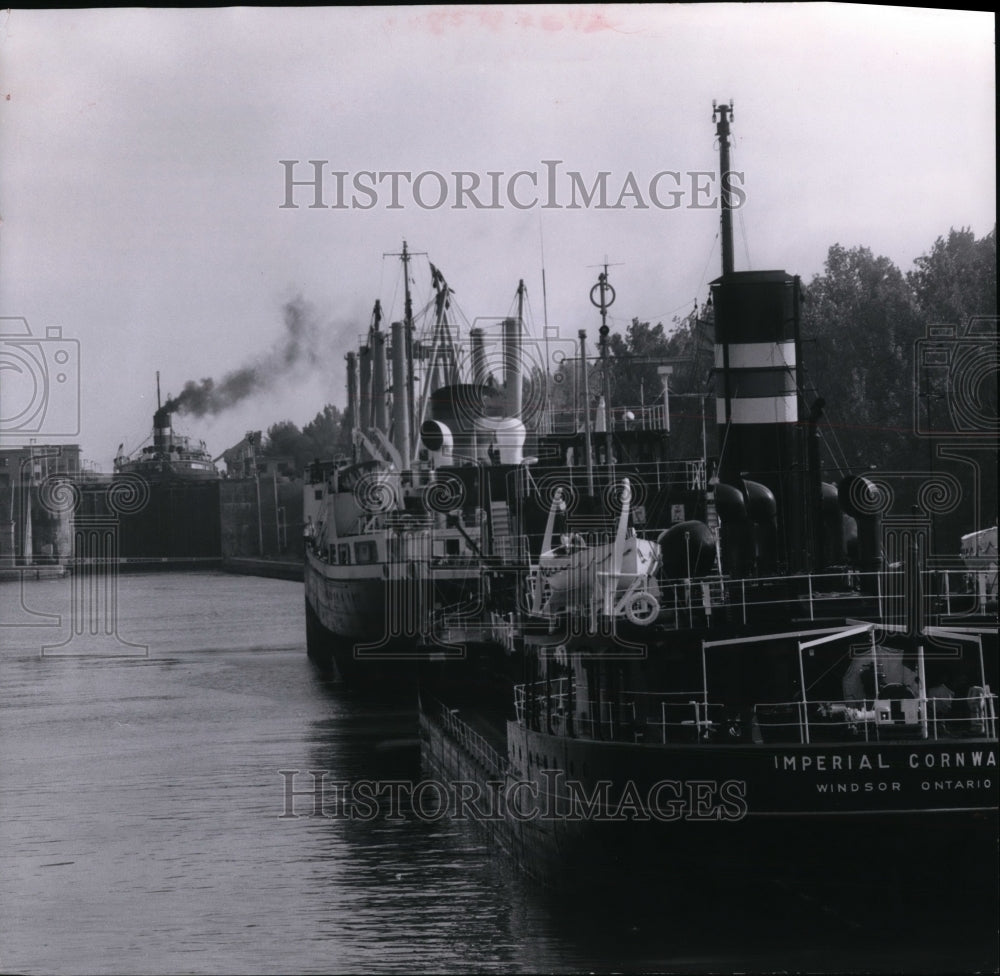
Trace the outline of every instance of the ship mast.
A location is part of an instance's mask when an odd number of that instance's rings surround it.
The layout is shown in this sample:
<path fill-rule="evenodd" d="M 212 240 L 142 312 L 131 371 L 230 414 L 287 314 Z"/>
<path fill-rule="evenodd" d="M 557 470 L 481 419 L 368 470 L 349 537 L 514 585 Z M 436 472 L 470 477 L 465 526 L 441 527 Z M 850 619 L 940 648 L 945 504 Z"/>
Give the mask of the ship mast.
<path fill-rule="evenodd" d="M 414 345 L 414 328 L 409 267 L 410 260 L 415 255 L 426 255 L 426 252 L 409 252 L 406 240 L 403 239 L 401 252 L 392 252 L 382 255 L 399 257 L 403 265 L 404 291 L 404 314 L 403 325 L 405 348 L 406 378 L 405 388 L 406 392 L 408 423 L 411 432 L 415 430 L 415 402 Z"/>
<path fill-rule="evenodd" d="M 732 222 L 732 201 L 730 181 L 730 123 L 733 119 L 733 100 L 728 104 L 717 105 L 713 100 L 713 119 L 717 124 L 716 132 L 719 140 L 720 160 L 722 261 L 722 272 L 724 276 L 734 272 L 734 260 Z"/>
<path fill-rule="evenodd" d="M 505 381 L 505 409 L 508 417 L 520 417 L 522 408 L 522 390 L 523 386 L 522 359 L 523 311 L 525 288 L 523 279 L 520 279 L 517 290 L 517 319 L 505 319 L 503 325 Z"/>
<path fill-rule="evenodd" d="M 588 495 L 593 498 L 594 492 L 594 480 L 591 429 L 590 410 L 590 398 L 586 346 L 586 330 L 582 329 L 578 333 L 580 348 L 581 380 L 583 403 L 584 433 L 584 447 L 586 463 L 587 487 Z"/>
<path fill-rule="evenodd" d="M 403 263 L 404 279 L 404 329 L 406 380 L 406 413 L 408 429 L 413 431 L 414 415 L 414 376 L 413 353 L 413 330 L 412 297 L 410 287 L 409 265 L 410 257 L 405 239 L 404 238 L 400 257 Z"/>
<path fill-rule="evenodd" d="M 372 426 L 384 435 L 387 430 L 386 405 L 386 374 L 385 333 L 380 330 L 382 314 L 380 301 L 376 300 L 373 312 L 373 319 L 370 334 L 370 341 L 372 349 L 372 384 L 371 389 L 373 413 Z"/>
<path fill-rule="evenodd" d="M 615 301 L 615 291 L 608 281 L 608 265 L 605 260 L 602 273 L 598 275 L 598 283 L 591 289 L 591 302 L 600 309 L 601 320 L 599 345 L 602 369 L 603 387 L 602 399 L 604 407 L 600 419 L 605 435 L 605 462 L 610 471 L 613 464 L 613 420 L 611 402 L 611 376 L 608 359 L 609 351 L 609 328 L 607 324 L 608 307 Z M 595 291 L 598 295 L 595 301 Z"/>

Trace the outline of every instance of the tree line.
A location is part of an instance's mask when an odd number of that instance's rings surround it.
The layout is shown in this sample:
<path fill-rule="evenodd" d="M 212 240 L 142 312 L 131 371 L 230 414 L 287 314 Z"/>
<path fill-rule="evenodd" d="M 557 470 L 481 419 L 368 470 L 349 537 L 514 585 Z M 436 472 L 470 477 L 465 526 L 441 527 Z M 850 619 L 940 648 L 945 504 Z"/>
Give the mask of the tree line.
<path fill-rule="evenodd" d="M 834 481 L 847 474 L 875 470 L 909 476 L 911 494 L 935 472 L 950 471 L 962 482 L 963 504 L 939 520 L 951 533 L 971 531 L 995 523 L 997 510 L 998 365 L 996 228 L 978 240 L 970 229 L 949 230 L 904 273 L 889 258 L 875 255 L 868 247 L 830 246 L 823 271 L 803 284 L 800 329 L 800 390 L 806 411 L 821 397 L 826 403 L 822 427 L 824 479 Z M 708 304 L 673 322 L 671 329 L 633 319 L 623 335 L 610 337 L 613 400 L 617 404 L 636 404 L 662 394 L 656 364 L 671 362 L 671 444 L 679 456 L 699 456 L 705 431 L 709 455 L 716 452 L 714 393 L 714 311 Z M 979 467 L 978 512 L 973 512 L 973 465 L 938 452 L 937 446 L 946 443 L 974 444 Z"/>
<path fill-rule="evenodd" d="M 296 472 L 303 473 L 307 464 L 316 459 L 328 459 L 342 455 L 349 456 L 351 443 L 350 431 L 345 427 L 345 413 L 334 405 L 328 404 L 311 420 L 300 429 L 292 420 L 283 420 L 273 424 L 268 428 L 261 452 L 264 456 L 293 458 Z"/>

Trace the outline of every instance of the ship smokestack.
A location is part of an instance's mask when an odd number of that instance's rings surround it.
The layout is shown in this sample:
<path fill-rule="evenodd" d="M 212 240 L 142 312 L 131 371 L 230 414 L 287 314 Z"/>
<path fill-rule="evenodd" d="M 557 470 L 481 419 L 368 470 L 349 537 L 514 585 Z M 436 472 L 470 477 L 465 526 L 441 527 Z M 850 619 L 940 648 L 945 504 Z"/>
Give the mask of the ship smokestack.
<path fill-rule="evenodd" d="M 379 330 L 380 312 L 380 305 L 376 302 L 375 320 L 371 336 L 372 344 L 372 383 L 371 392 L 373 404 L 373 427 L 385 434 L 387 430 L 386 401 L 386 362 L 385 333 Z"/>
<path fill-rule="evenodd" d="M 153 426 L 154 428 L 153 439 L 154 449 L 158 452 L 166 451 L 168 449 L 172 432 L 172 416 L 169 410 L 161 407 L 154 414 Z"/>
<path fill-rule="evenodd" d="M 357 355 L 353 350 L 346 354 L 347 370 L 347 389 L 348 399 L 346 425 L 350 432 L 359 426 L 358 415 L 358 382 Z"/>
<path fill-rule="evenodd" d="M 728 104 L 718 105 L 713 101 L 713 119 L 717 124 L 716 132 L 719 140 L 720 154 L 722 265 L 723 276 L 730 274 L 734 271 L 732 220 L 732 202 L 730 182 L 730 122 L 733 118 L 733 104 L 731 100 Z"/>
<path fill-rule="evenodd" d="M 504 357 L 505 377 L 505 411 L 508 416 L 519 417 L 521 408 L 522 382 L 520 344 L 520 324 L 516 318 L 506 318 L 503 324 Z"/>
<path fill-rule="evenodd" d="M 359 428 L 366 432 L 372 424 L 372 410 L 371 389 L 372 371 L 371 346 L 363 345 L 360 349 L 359 353 L 360 371 Z"/>
<path fill-rule="evenodd" d="M 394 435 L 394 443 L 401 457 L 404 469 L 409 467 L 411 458 L 410 437 L 410 406 L 408 400 L 408 387 L 406 345 L 404 334 L 404 326 L 402 322 L 393 322 L 391 326 L 392 354 L 393 431 Z"/>
<path fill-rule="evenodd" d="M 487 380 L 487 372 L 483 330 L 479 328 L 470 329 L 471 351 L 472 381 L 476 384 L 485 384 Z"/>
<path fill-rule="evenodd" d="M 518 418 L 521 414 L 522 402 L 522 356 L 521 341 L 523 314 L 523 301 L 525 288 L 523 278 L 519 283 L 517 292 L 518 298 L 518 314 L 516 318 L 505 319 L 503 325 L 505 376 L 505 407 L 507 416 Z"/>

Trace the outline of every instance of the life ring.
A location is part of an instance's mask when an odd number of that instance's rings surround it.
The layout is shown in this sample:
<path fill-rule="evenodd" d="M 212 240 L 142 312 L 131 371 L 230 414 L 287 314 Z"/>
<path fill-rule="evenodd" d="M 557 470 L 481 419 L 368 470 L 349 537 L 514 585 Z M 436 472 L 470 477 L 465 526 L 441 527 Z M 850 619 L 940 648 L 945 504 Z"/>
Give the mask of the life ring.
<path fill-rule="evenodd" d="M 661 609 L 657 599 L 650 592 L 640 592 L 631 598 L 625 607 L 625 615 L 628 620 L 635 625 L 644 626 L 648 625 L 656 619 Z"/>

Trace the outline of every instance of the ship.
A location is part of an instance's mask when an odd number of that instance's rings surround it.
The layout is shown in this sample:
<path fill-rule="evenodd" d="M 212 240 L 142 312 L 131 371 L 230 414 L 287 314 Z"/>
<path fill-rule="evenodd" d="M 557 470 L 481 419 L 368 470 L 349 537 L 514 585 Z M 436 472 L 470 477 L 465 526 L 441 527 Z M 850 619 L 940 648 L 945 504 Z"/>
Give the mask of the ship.
<path fill-rule="evenodd" d="M 119 444 L 112 472 L 81 481 L 75 519 L 75 563 L 79 566 L 115 566 L 115 571 L 191 569 L 216 568 L 222 559 L 221 476 L 204 442 L 174 431 L 172 417 L 177 401 L 161 402 L 159 376 L 157 372 L 157 408 L 152 419 L 152 433 L 138 449 L 129 453 Z"/>
<path fill-rule="evenodd" d="M 157 409 L 153 417 L 153 428 L 149 441 L 132 453 L 125 453 L 123 444 L 119 445 L 114 462 L 114 477 L 121 479 L 137 477 L 148 483 L 180 481 L 205 481 L 218 480 L 220 475 L 215 463 L 207 450 L 205 442 L 174 432 L 169 399 L 166 405 L 161 402 L 159 376 L 157 372 Z"/>
<path fill-rule="evenodd" d="M 965 563 L 933 551 L 933 520 L 942 486 L 929 483 L 918 504 L 896 511 L 891 474 L 847 470 L 831 481 L 820 459 L 825 400 L 805 393 L 800 372 L 800 279 L 783 271 L 735 271 L 730 194 L 722 193 L 722 275 L 710 284 L 710 334 L 719 453 L 680 460 L 671 451 L 669 364 L 664 364 L 664 403 L 653 412 L 611 404 L 606 313 L 613 295 L 605 266 L 590 298 L 601 314 L 597 362 L 605 385 L 595 405 L 584 329 L 575 363 L 580 398 L 569 424 L 534 423 L 532 453 L 509 465 L 474 458 L 456 472 L 479 502 L 441 514 L 464 522 L 491 519 L 520 558 L 506 563 L 488 532 L 470 562 L 485 598 L 466 648 L 481 664 L 474 674 L 425 674 L 419 683 L 423 763 L 440 784 L 463 784 L 451 812 L 478 821 L 527 874 L 546 884 L 588 886 L 612 877 L 627 888 L 642 874 L 667 885 L 685 857 L 695 872 L 766 850 L 804 861 L 825 849 L 829 877 L 848 878 L 904 861 L 993 864 L 996 856 L 998 782 L 995 540 L 990 575 L 988 530 L 964 540 Z M 723 180 L 728 173 L 732 102 L 713 107 Z"/>
<path fill-rule="evenodd" d="M 508 474 L 521 472 L 526 431 L 518 417 L 522 380 L 516 348 L 524 312 L 469 327 L 463 344 L 458 309 L 442 271 L 429 262 L 429 301 L 414 315 L 412 253 L 404 240 L 400 253 L 405 298 L 402 317 L 386 329 L 381 301 L 377 299 L 361 347 L 346 354 L 350 456 L 310 464 L 304 486 L 304 570 L 307 652 L 311 659 L 349 685 L 371 692 L 415 690 L 418 672 L 435 667 L 464 670 L 476 666 L 470 647 L 480 650 L 491 643 L 484 629 L 494 586 L 512 578 L 528 558 L 508 532 L 505 488 L 494 506 L 484 500 L 491 470 L 499 485 Z M 498 357 L 508 363 L 500 381 L 486 382 L 493 332 L 500 336 Z M 518 404 L 508 409 L 507 390 L 516 391 Z"/>

